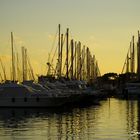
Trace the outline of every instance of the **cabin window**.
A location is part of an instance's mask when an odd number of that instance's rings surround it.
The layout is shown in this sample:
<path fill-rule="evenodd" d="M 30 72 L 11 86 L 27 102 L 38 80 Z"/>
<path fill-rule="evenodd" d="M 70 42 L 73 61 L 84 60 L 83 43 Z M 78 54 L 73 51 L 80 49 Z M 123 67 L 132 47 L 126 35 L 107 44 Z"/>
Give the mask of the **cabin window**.
<path fill-rule="evenodd" d="M 15 102 L 15 98 L 10 99 L 13 101 L 11 102 Z"/>
<path fill-rule="evenodd" d="M 38 96 L 36 99 L 36 100 L 38 103 L 40 99 L 39 98 Z"/>
<path fill-rule="evenodd" d="M 27 98 L 25 96 L 24 101 L 25 102 L 27 102 Z"/>

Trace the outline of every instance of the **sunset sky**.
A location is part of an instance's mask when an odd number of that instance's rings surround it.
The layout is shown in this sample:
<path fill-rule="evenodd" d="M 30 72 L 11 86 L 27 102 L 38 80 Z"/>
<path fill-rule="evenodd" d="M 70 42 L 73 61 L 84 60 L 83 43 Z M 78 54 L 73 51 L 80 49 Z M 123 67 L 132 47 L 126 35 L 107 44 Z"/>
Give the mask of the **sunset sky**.
<path fill-rule="evenodd" d="M 91 52 L 95 54 L 98 61 L 101 74 L 108 72 L 115 72 L 120 73 L 123 65 L 130 42 L 132 35 L 136 36 L 135 40 L 137 40 L 137 32 L 140 28 L 140 0 L 0 0 L 0 55 L 6 67 L 7 74 L 9 71 L 9 62 L 11 57 L 10 38 L 10 32 L 12 31 L 14 35 L 15 45 L 16 51 L 21 52 L 21 46 L 25 46 L 28 50 L 31 61 L 36 73 L 45 73 L 46 67 L 46 63 L 48 58 L 48 54 L 52 46 L 55 34 L 59 23 L 62 25 L 62 31 L 65 32 L 66 28 L 70 28 L 70 35 L 75 39 L 82 42 L 82 44 L 87 46 L 90 48 Z"/>

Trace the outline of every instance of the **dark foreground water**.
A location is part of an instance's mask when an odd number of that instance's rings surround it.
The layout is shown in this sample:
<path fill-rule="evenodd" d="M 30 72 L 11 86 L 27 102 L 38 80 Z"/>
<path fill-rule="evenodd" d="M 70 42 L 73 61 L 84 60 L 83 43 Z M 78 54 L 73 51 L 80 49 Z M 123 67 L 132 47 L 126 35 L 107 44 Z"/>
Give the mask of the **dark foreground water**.
<path fill-rule="evenodd" d="M 100 105 L 92 106 L 83 108 L 63 109 L 49 110 L 51 109 L 0 109 L 0 140 L 22 140 L 26 139 L 37 140 L 77 140 L 75 139 L 84 140 L 138 140 L 140 135 L 140 103 L 137 101 L 132 101 L 120 100 L 111 98 L 100 102 Z"/>

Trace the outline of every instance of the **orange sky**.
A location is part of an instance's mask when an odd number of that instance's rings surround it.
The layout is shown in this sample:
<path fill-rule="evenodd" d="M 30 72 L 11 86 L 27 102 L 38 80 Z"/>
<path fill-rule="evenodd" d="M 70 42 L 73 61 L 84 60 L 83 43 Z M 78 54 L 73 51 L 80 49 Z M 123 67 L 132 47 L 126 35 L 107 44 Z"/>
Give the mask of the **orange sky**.
<path fill-rule="evenodd" d="M 10 43 L 10 32 L 13 31 L 15 40 L 15 47 L 17 51 L 21 55 L 21 46 L 25 46 L 28 50 L 29 55 L 36 74 L 46 72 L 46 63 L 48 58 L 48 54 L 52 46 L 57 27 L 59 23 L 62 25 L 62 31 L 65 32 L 65 30 L 68 26 L 70 29 L 70 35 L 75 39 L 82 42 L 82 44 L 87 46 L 90 48 L 91 52 L 95 54 L 98 61 L 101 73 L 103 74 L 107 72 L 115 72 L 120 73 L 123 65 L 132 35 L 137 35 L 137 31 L 140 27 L 139 26 L 140 20 L 139 16 L 140 10 L 139 6 L 140 2 L 139 0 L 86 0 L 70 0 L 72 1 L 64 0 L 26 0 L 22 1 L 16 0 L 0 0 L 0 20 L 1 18 L 0 27 L 0 55 L 6 68 L 7 74 L 10 71 L 9 64 L 11 52 Z"/>

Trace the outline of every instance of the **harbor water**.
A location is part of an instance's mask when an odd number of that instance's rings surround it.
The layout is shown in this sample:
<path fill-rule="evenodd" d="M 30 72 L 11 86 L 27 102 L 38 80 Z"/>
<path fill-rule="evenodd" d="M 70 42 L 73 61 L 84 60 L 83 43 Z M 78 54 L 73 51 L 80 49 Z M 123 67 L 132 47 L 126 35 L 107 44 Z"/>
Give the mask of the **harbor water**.
<path fill-rule="evenodd" d="M 44 109 L 38 108 L 0 108 L 0 140 L 24 140 L 22 139 L 29 140 L 136 140 L 140 139 L 140 103 L 136 100 L 122 100 L 111 98 L 106 100 L 100 101 L 98 105 L 94 105 L 85 107 L 65 108 L 50 109 L 42 108 Z"/>

